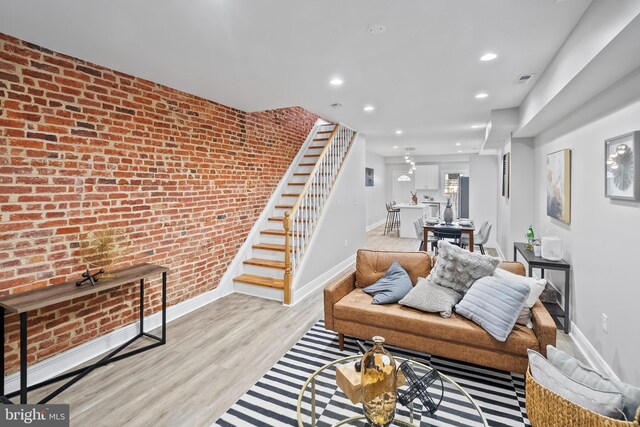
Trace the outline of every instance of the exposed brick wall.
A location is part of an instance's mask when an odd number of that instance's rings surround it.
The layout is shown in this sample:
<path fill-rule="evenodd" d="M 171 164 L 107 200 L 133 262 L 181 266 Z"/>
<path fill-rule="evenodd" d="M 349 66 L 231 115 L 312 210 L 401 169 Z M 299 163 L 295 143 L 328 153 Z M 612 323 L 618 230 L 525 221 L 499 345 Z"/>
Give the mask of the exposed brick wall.
<path fill-rule="evenodd" d="M 169 266 L 168 302 L 170 306 L 215 288 L 318 117 L 298 107 L 254 113 L 248 113 L 61 54 L 0 34 L 0 273 L 0 296 L 77 279 L 83 268 L 78 252 L 80 236 L 91 230 L 109 228 L 121 230 L 129 239 L 128 253 L 119 265 L 148 262 Z M 137 285 L 129 285 L 107 293 L 81 298 L 29 314 L 29 364 L 135 321 L 137 314 Z M 8 337 L 5 343 L 8 373 L 17 369 L 19 345 L 17 315 L 6 317 Z M 154 281 L 144 297 L 149 314 L 160 308 L 159 280 Z"/>

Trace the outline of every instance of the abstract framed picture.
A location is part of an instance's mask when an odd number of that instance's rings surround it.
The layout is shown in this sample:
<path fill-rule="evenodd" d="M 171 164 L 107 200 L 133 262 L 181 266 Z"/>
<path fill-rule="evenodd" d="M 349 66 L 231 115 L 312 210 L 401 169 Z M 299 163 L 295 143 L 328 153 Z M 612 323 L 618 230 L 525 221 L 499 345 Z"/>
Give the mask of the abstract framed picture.
<path fill-rule="evenodd" d="M 510 196 L 510 152 L 503 155 L 502 161 L 503 163 L 502 172 L 502 195 L 507 198 L 511 197 Z"/>
<path fill-rule="evenodd" d="M 571 186 L 571 149 L 564 149 L 547 155 L 546 174 L 547 210 L 547 215 L 563 222 L 569 225 L 571 218 L 571 202 L 570 198 L 571 194 L 570 190 Z"/>
<path fill-rule="evenodd" d="M 605 140 L 605 197 L 619 200 L 636 201 L 640 201 L 640 174 L 638 170 L 640 166 L 640 131 L 636 131 Z"/>
<path fill-rule="evenodd" d="M 373 187 L 374 185 L 374 169 L 372 168 L 365 168 L 365 186 L 368 187 Z"/>

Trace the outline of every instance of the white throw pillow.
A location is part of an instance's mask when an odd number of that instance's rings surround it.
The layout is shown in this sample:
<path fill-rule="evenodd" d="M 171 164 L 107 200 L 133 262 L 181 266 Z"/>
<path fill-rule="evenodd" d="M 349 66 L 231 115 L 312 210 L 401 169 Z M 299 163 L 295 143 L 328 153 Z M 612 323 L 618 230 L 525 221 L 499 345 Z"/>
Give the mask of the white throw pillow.
<path fill-rule="evenodd" d="M 542 292 L 544 291 L 547 281 L 546 279 L 537 279 L 530 277 L 521 276 L 500 268 L 496 268 L 492 275 L 497 278 L 507 281 L 509 283 L 520 284 L 524 284 L 530 287 L 531 291 L 520 314 L 516 323 L 526 326 L 532 330 L 533 326 L 530 314 L 530 310 L 535 304 Z"/>

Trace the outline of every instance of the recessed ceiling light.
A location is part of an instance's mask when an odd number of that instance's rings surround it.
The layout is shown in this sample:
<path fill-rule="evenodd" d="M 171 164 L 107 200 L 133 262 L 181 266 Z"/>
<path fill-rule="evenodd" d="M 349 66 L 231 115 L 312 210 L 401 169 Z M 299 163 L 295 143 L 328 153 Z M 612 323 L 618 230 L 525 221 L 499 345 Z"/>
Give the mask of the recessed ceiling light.
<path fill-rule="evenodd" d="M 480 57 L 480 60 L 485 62 L 487 61 L 491 61 L 497 58 L 497 55 L 494 53 L 489 52 Z"/>
<path fill-rule="evenodd" d="M 482 92 L 475 95 L 476 100 L 477 99 L 483 99 L 488 97 L 489 95 L 486 93 Z"/>
<path fill-rule="evenodd" d="M 371 112 L 375 110 L 374 106 L 370 105 L 365 105 L 367 106 L 364 106 L 363 110 L 367 112 Z"/>
<path fill-rule="evenodd" d="M 459 146 L 462 144 L 459 142 L 458 142 L 454 145 Z"/>
<path fill-rule="evenodd" d="M 462 150 L 458 150 L 458 153 L 462 153 Z"/>
<path fill-rule="evenodd" d="M 472 125 L 471 128 L 474 129 L 483 128 L 486 126 L 482 125 Z"/>
<path fill-rule="evenodd" d="M 343 84 L 343 80 L 339 78 L 333 78 L 330 82 L 331 85 L 335 86 L 339 86 Z"/>
<path fill-rule="evenodd" d="M 404 132 L 401 130 L 397 130 L 395 131 L 396 135 L 400 135 Z"/>
<path fill-rule="evenodd" d="M 395 149 L 398 149 L 399 147 L 397 145 L 392 147 Z"/>

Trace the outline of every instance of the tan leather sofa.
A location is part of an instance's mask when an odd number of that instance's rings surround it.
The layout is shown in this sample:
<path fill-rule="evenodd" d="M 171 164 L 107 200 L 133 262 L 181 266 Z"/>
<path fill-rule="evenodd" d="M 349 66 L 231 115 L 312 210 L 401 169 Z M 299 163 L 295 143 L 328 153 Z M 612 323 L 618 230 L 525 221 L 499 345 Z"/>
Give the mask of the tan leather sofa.
<path fill-rule="evenodd" d="M 556 327 L 552 318 L 539 300 L 532 309 L 533 330 L 517 324 L 506 341 L 500 343 L 479 326 L 467 319 L 454 313 L 451 318 L 443 318 L 437 313 L 426 313 L 397 304 L 385 305 L 371 305 L 372 297 L 363 292 L 363 288 L 372 284 L 382 277 L 394 260 L 406 270 L 415 286 L 418 277 L 427 277 L 432 267 L 433 260 L 426 252 L 389 252 L 358 250 L 355 271 L 328 285 L 324 290 L 325 327 L 338 333 L 341 351 L 344 344 L 344 335 L 365 339 L 381 334 L 388 344 L 512 372 L 525 373 L 527 368 L 527 349 L 531 348 L 546 356 L 546 345 L 556 343 Z M 499 267 L 524 276 L 524 266 L 517 262 L 501 262 Z"/>

